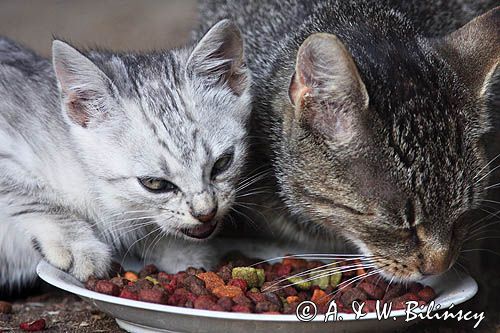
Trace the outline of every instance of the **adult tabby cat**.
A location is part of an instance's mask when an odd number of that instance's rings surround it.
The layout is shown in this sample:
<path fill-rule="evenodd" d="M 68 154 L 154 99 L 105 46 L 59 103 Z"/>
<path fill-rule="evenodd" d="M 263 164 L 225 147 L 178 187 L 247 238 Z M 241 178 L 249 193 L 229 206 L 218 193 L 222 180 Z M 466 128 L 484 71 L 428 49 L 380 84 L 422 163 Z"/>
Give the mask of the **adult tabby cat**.
<path fill-rule="evenodd" d="M 256 3 L 229 0 L 202 3 L 202 22 L 228 17 L 238 23 L 246 41 L 246 52 L 254 78 L 252 92 L 254 100 L 253 136 L 264 149 L 254 159 L 262 158 L 274 169 L 270 181 L 275 181 L 283 202 L 292 216 L 275 220 L 275 226 L 288 236 L 312 244 L 333 245 L 333 235 L 341 235 L 353 243 L 365 254 L 373 256 L 373 263 L 386 277 L 398 280 L 412 280 L 445 271 L 454 263 L 470 225 L 464 214 L 478 206 L 484 194 L 489 170 L 480 138 L 490 129 L 489 116 L 485 106 L 492 77 L 500 58 L 500 11 L 498 7 L 473 20 L 461 28 L 441 38 L 426 38 L 409 18 L 386 3 L 371 1 L 263 1 Z"/>

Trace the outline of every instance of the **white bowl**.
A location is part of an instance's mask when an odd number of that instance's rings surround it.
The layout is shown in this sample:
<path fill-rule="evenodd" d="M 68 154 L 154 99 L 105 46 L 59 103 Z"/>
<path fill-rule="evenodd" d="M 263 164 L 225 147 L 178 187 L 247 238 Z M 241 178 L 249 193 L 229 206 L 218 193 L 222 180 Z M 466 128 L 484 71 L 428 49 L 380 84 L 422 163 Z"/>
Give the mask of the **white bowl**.
<path fill-rule="evenodd" d="M 354 314 L 341 314 L 342 320 L 325 322 L 325 315 L 318 315 L 310 322 L 300 322 L 295 315 L 277 315 L 234 313 L 193 309 L 135 301 L 106 295 L 88 290 L 78 281 L 69 274 L 58 269 L 42 260 L 37 267 L 38 276 L 48 283 L 79 296 L 115 318 L 119 326 L 130 332 L 204 332 L 208 333 L 235 332 L 285 332 L 289 333 L 302 332 L 322 332 L 334 330 L 338 332 L 353 332 L 381 330 L 391 330 L 408 326 L 419 320 L 406 321 L 406 310 L 395 310 L 391 312 L 389 320 L 377 320 L 375 313 L 369 313 L 365 316 L 356 320 Z M 473 297 L 477 291 L 477 283 L 469 276 L 456 274 L 449 272 L 441 276 L 429 278 L 421 282 L 433 287 L 438 296 L 435 302 L 443 309 L 449 308 L 452 304 L 457 305 Z M 129 262 L 124 265 L 128 269 L 136 270 L 140 266 L 139 262 Z M 414 313 L 426 311 L 421 309 L 416 309 Z"/>

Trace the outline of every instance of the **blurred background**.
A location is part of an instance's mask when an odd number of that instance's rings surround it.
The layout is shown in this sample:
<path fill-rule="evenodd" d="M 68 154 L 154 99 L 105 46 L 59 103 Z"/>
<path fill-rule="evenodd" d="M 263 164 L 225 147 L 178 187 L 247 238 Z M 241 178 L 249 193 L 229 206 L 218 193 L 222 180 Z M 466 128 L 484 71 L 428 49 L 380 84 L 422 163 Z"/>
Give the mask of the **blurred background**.
<path fill-rule="evenodd" d="M 92 0 L 80 1 L 46 0 L 40 1 L 18 0 L 0 0 L 0 34 L 20 42 L 46 56 L 50 54 L 51 41 L 54 35 L 71 42 L 80 47 L 97 46 L 119 50 L 147 50 L 157 48 L 169 48 L 183 45 L 189 39 L 191 29 L 195 26 L 197 17 L 196 0 Z"/>

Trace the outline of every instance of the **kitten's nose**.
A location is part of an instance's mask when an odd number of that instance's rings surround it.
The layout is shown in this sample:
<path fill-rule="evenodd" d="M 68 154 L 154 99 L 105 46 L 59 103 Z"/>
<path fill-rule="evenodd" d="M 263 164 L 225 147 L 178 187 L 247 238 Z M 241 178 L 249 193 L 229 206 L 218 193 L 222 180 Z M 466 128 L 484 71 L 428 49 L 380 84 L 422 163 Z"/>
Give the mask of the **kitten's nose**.
<path fill-rule="evenodd" d="M 216 215 L 217 211 L 217 206 L 207 213 L 207 212 L 198 213 L 192 212 L 191 211 L 192 216 L 198 220 L 203 223 L 206 223 L 211 222 Z"/>

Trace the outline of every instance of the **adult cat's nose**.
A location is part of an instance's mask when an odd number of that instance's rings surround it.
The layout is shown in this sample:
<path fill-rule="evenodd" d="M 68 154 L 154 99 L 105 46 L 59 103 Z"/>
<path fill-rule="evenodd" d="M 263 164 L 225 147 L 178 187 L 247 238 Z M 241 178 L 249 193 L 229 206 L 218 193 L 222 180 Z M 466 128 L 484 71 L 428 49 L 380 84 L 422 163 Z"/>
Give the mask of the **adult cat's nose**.
<path fill-rule="evenodd" d="M 451 267 L 452 263 L 452 256 L 446 251 L 441 252 L 435 252 L 424 255 L 424 259 L 419 266 L 419 270 L 422 275 L 435 275 L 443 273 L 447 271 Z"/>
<path fill-rule="evenodd" d="M 191 212 L 192 216 L 198 220 L 203 223 L 206 223 L 211 222 L 216 215 L 217 211 L 217 207 L 216 207 L 211 210 L 212 211 L 199 213 Z"/>

